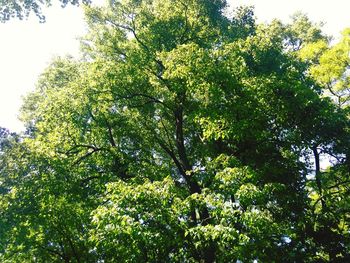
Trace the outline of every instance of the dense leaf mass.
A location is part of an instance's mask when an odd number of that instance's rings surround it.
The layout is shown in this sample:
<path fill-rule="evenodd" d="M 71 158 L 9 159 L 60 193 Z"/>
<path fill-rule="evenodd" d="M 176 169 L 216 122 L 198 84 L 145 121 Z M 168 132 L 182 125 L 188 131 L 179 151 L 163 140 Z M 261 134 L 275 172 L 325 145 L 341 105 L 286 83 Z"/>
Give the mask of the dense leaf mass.
<path fill-rule="evenodd" d="M 301 14 L 296 15 L 291 24 L 283 24 L 276 20 L 269 24 L 256 24 L 252 8 L 239 8 L 228 18 L 225 0 L 112 0 L 108 7 L 85 7 L 89 32 L 82 41 L 83 59 L 57 58 L 41 75 L 36 90 L 25 99 L 21 116 L 26 125 L 26 133 L 19 136 L 0 129 L 0 208 L 0 261 L 6 262 L 254 262 L 350 262 L 349 113 L 349 31 L 344 31 L 344 39 L 332 47 L 318 27 Z M 332 160 L 327 170 L 325 160 Z M 333 57 L 342 62 L 335 64 Z"/>

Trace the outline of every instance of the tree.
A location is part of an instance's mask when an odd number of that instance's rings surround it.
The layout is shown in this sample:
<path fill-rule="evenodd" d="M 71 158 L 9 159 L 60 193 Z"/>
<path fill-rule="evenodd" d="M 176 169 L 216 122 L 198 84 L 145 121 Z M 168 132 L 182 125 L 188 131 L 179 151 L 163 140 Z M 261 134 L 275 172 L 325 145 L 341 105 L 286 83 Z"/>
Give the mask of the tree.
<path fill-rule="evenodd" d="M 345 204 L 348 202 L 349 186 L 349 143 L 348 134 L 339 132 L 336 133 L 337 139 L 343 143 L 337 147 L 342 147 L 342 155 L 334 155 L 325 148 L 314 147 L 314 152 L 319 179 L 318 186 L 319 191 L 313 191 L 312 196 L 313 201 L 314 213 L 320 219 L 314 222 L 320 232 L 317 238 L 320 246 L 327 247 L 335 259 L 337 253 L 342 250 L 348 250 L 349 235 L 348 230 L 349 218 L 345 215 L 349 213 L 349 207 Z M 338 43 L 331 44 L 329 40 L 324 39 L 308 43 L 300 50 L 298 55 L 309 65 L 307 74 L 314 79 L 323 91 L 323 95 L 328 97 L 337 105 L 338 109 L 344 109 L 343 114 L 349 119 L 349 58 L 349 28 L 342 32 L 342 37 Z M 337 164 L 323 172 L 319 170 L 320 154 L 326 154 L 329 158 L 333 159 Z"/>
<path fill-rule="evenodd" d="M 106 8 L 85 8 L 90 32 L 83 41 L 84 59 L 59 58 L 42 74 L 36 91 L 28 96 L 23 107 L 22 118 L 27 124 L 27 134 L 12 148 L 1 156 L 4 161 L 1 180 L 7 183 L 8 191 L 1 196 L 4 218 L 11 218 L 11 224 L 3 222 L 5 235 L 1 235 L 2 261 L 129 262 L 247 262 L 255 260 L 263 262 L 305 262 L 344 261 L 349 257 L 348 248 L 347 184 L 328 186 L 328 178 L 346 179 L 348 173 L 349 121 L 345 110 L 337 107 L 329 98 L 321 96 L 319 84 L 308 73 L 311 65 L 299 59 L 299 52 L 308 42 L 326 38 L 303 16 L 288 26 L 276 21 L 269 25 L 257 25 L 251 8 L 239 8 L 231 19 L 224 15 L 225 1 L 122 0 L 113 2 Z M 321 171 L 318 160 L 321 151 L 337 157 L 337 163 L 326 172 Z M 341 187 L 341 201 L 331 204 L 328 198 L 336 187 Z M 316 169 L 312 168 L 311 154 L 315 157 Z M 339 218 L 328 212 L 336 208 Z"/>

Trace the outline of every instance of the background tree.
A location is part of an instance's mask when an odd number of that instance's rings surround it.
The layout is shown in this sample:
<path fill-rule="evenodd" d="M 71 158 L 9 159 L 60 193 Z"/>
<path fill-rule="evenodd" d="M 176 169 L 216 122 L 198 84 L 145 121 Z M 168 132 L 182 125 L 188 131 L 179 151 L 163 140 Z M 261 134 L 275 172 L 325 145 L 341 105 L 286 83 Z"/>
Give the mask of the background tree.
<path fill-rule="evenodd" d="M 344 142 L 337 147 L 342 147 L 341 154 L 328 153 L 328 147 L 315 147 L 314 151 L 317 174 L 323 178 L 319 180 L 319 192 L 311 186 L 314 190 L 312 194 L 314 213 L 320 219 L 315 221 L 315 225 L 320 231 L 317 238 L 321 246 L 328 247 L 332 254 L 336 255 L 339 251 L 348 249 L 349 236 L 347 231 L 349 223 L 349 218 L 343 215 L 349 213 L 349 207 L 344 204 L 348 202 L 349 186 L 349 141 L 348 134 L 336 132 L 337 139 Z M 313 78 L 323 91 L 323 96 L 329 97 L 337 105 L 338 109 L 344 109 L 343 113 L 349 120 L 349 46 L 349 29 L 345 29 L 342 34 L 342 38 L 338 42 L 327 40 L 320 40 L 309 43 L 302 48 L 298 54 L 309 66 L 307 74 Z M 332 159 L 337 164 L 322 173 L 319 168 L 319 156 L 324 153 L 328 158 Z"/>
<path fill-rule="evenodd" d="M 15 0 L 11 1 L 5 0 L 0 0 L 0 22 L 4 22 L 16 17 L 20 19 L 26 18 L 32 12 L 38 17 L 41 22 L 45 22 L 45 17 L 42 11 L 42 6 L 51 6 L 51 0 Z M 81 3 L 88 4 L 92 2 L 89 0 L 81 0 L 83 1 L 75 0 L 58 0 L 64 8 L 67 4 L 78 5 Z"/>

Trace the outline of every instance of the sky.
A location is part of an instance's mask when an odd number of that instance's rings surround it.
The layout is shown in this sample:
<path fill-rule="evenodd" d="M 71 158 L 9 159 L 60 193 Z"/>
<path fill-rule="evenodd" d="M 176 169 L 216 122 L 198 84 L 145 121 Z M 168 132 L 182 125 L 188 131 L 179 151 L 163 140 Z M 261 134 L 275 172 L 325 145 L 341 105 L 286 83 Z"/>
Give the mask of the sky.
<path fill-rule="evenodd" d="M 79 57 L 79 36 L 83 36 L 86 29 L 84 22 L 82 9 L 77 7 L 69 6 L 63 9 L 58 4 L 44 10 L 47 19 L 45 23 L 39 23 L 35 15 L 24 21 L 13 20 L 0 25 L 0 127 L 4 127 L 17 132 L 23 130 L 23 125 L 18 119 L 19 110 L 24 96 L 34 89 L 37 78 L 55 56 L 64 56 L 68 54 Z M 324 29 L 325 33 L 338 37 L 343 29 L 350 26 L 350 0 L 229 0 L 231 6 L 248 5 L 255 6 L 255 14 L 259 22 L 270 22 L 274 17 L 286 22 L 292 14 L 298 11 L 304 12 L 315 22 L 325 21 Z"/>

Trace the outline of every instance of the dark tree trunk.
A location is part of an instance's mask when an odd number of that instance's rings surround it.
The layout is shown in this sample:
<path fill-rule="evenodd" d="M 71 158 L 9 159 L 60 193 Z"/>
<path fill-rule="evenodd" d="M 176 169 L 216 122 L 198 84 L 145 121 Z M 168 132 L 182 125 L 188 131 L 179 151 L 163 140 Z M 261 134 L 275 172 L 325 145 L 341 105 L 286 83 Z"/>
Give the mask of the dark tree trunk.
<path fill-rule="evenodd" d="M 177 151 L 179 158 L 179 162 L 181 163 L 183 174 L 182 174 L 185 179 L 188 186 L 191 194 L 198 193 L 199 195 L 202 191 L 200 186 L 196 180 L 195 181 L 194 175 L 192 171 L 192 165 L 191 165 L 186 152 L 185 141 L 183 130 L 183 110 L 182 106 L 184 97 L 184 96 L 180 96 L 179 107 L 174 111 L 174 115 L 176 124 L 175 128 L 176 138 L 176 145 Z M 203 259 L 205 263 L 211 263 L 215 261 L 216 246 L 214 242 L 210 241 L 207 247 L 202 251 Z M 199 211 L 201 224 L 205 226 L 210 223 L 210 215 L 207 207 L 204 207 Z M 191 216 L 193 217 L 194 212 Z"/>
<path fill-rule="evenodd" d="M 318 151 L 317 146 L 315 146 L 312 148 L 313 152 L 315 161 L 315 177 L 316 183 L 319 193 L 322 206 L 323 210 L 326 206 L 325 201 L 324 202 L 323 195 L 322 184 L 321 180 L 320 163 L 320 155 Z"/>

